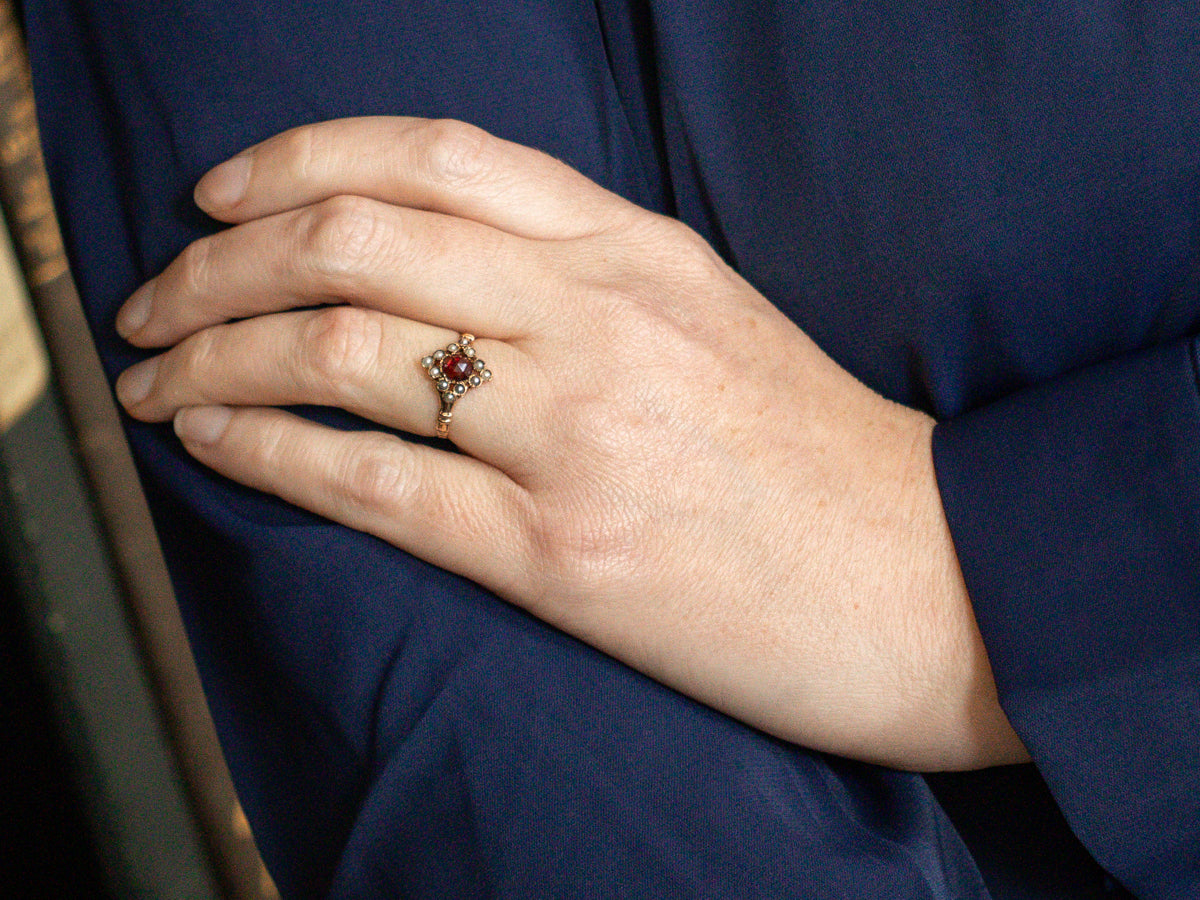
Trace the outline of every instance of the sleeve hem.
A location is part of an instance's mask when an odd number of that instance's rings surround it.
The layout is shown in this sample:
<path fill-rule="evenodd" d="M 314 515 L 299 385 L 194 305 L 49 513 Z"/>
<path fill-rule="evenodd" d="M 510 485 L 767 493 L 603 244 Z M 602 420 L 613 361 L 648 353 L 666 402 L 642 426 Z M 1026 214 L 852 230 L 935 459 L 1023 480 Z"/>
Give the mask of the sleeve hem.
<path fill-rule="evenodd" d="M 1142 897 L 1174 897 L 1200 890 L 1200 762 L 1196 755 L 1196 735 L 1200 733 L 1200 604 L 1197 600 L 1200 549 L 1200 367 L 1192 341 L 1182 341 L 1084 370 L 1024 391 L 938 426 L 934 436 L 934 455 L 943 502 L 1005 710 L 1074 829 L 1100 863 Z"/>

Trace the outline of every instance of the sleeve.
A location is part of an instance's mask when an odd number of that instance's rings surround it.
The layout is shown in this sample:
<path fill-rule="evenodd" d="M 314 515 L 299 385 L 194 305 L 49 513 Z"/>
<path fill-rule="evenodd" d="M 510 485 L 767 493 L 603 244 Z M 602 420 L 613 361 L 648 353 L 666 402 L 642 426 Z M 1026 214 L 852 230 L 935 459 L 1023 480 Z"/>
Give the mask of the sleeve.
<path fill-rule="evenodd" d="M 1184 339 L 1086 369 L 1020 392 L 937 426 L 933 449 L 943 501 L 1005 710 L 1075 831 L 1100 863 L 1141 898 L 1200 897 L 1200 407 L 1195 340 Z"/>

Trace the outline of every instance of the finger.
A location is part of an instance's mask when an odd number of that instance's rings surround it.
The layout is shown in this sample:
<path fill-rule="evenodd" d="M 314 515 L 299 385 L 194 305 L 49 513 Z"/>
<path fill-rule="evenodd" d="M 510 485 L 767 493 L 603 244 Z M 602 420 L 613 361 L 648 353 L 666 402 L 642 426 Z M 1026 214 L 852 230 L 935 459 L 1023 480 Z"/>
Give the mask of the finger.
<path fill-rule="evenodd" d="M 160 356 L 132 367 L 118 378 L 117 395 L 132 416 L 145 421 L 168 421 L 182 408 L 202 405 L 275 406 L 305 404 L 339 407 L 385 426 L 424 436 L 434 436 L 441 399 L 436 382 L 421 364 L 421 359 L 458 338 L 455 333 L 368 310 L 338 307 L 278 314 L 205 329 Z M 464 395 L 452 403 L 451 439 L 467 452 L 502 468 L 525 457 L 547 418 L 537 399 L 544 395 L 528 383 L 536 374 L 523 353 L 502 342 L 482 341 L 472 347 L 485 372 L 498 371 L 502 376 L 472 387 L 466 381 Z"/>
<path fill-rule="evenodd" d="M 188 452 L 201 462 L 233 480 L 280 497 L 317 514 L 377 536 L 436 565 L 455 571 L 508 597 L 516 596 L 526 577 L 522 538 L 527 498 L 524 491 L 497 470 L 469 457 L 446 453 L 376 432 L 347 432 L 321 426 L 277 409 L 234 409 L 219 406 L 184 409 L 175 417 L 175 428 Z"/>
<path fill-rule="evenodd" d="M 518 337 L 548 318 L 547 284 L 552 285 L 553 267 L 540 262 L 536 244 L 472 222 L 355 197 L 341 196 L 309 207 L 249 222 L 194 242 L 156 278 L 134 293 L 117 316 L 117 329 L 136 346 L 164 346 L 213 323 L 299 306 L 346 302 L 499 339 Z"/>
<path fill-rule="evenodd" d="M 210 171 L 197 185 L 194 198 L 204 211 L 225 222 L 243 222 L 347 193 L 470 219 L 525 237 L 552 240 L 578 237 L 602 231 L 631 206 L 570 167 L 535 149 L 503 140 L 464 122 L 400 117 L 375 117 L 336 120 L 292 129 L 247 150 Z"/>

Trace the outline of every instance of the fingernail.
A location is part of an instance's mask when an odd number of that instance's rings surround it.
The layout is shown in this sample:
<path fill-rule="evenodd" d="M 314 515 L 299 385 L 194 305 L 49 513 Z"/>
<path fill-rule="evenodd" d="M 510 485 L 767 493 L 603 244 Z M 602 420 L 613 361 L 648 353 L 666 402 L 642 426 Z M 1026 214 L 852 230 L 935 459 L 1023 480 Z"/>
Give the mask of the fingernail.
<path fill-rule="evenodd" d="M 120 336 L 127 339 L 143 327 L 149 319 L 152 300 L 155 288 L 155 280 L 151 280 L 140 287 L 132 294 L 118 312 L 115 325 L 117 331 Z"/>
<path fill-rule="evenodd" d="M 116 385 L 116 392 L 119 400 L 124 406 L 129 407 L 141 402 L 149 393 L 154 382 L 159 364 L 159 358 L 153 358 L 129 368 L 119 376 Z"/>
<path fill-rule="evenodd" d="M 252 154 L 243 154 L 222 163 L 207 173 L 198 183 L 195 190 L 195 199 L 202 208 L 226 208 L 236 205 L 243 198 L 249 181 L 252 159 Z"/>
<path fill-rule="evenodd" d="M 232 409 L 225 406 L 205 406 L 181 409 L 174 418 L 174 428 L 177 435 L 183 442 L 205 445 L 216 442 L 224 433 L 232 415 Z"/>

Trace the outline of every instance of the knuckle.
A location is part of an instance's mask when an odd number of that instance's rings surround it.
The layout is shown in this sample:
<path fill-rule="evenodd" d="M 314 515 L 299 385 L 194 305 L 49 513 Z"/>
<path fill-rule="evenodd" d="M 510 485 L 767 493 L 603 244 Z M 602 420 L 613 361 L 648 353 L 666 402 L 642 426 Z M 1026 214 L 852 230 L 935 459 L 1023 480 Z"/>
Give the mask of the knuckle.
<path fill-rule="evenodd" d="M 417 484 L 411 456 L 396 452 L 390 441 L 380 440 L 348 457 L 344 465 L 341 483 L 348 502 L 355 507 L 367 509 L 387 509 L 406 505 Z"/>
<path fill-rule="evenodd" d="M 623 366 L 639 367 L 660 355 L 662 348 L 672 345 L 674 337 L 664 317 L 662 295 L 651 285 L 645 285 L 639 280 L 626 280 L 616 284 L 590 286 L 578 296 L 584 307 L 579 321 L 586 323 L 586 330 L 579 324 L 577 338 L 603 350 L 594 356 L 582 359 L 575 364 L 589 369 L 594 365 L 599 367 L 604 359 L 611 365 L 614 361 Z M 599 368 L 589 375 L 601 377 Z"/>
<path fill-rule="evenodd" d="M 382 324 L 378 316 L 369 311 L 349 306 L 337 306 L 318 312 L 306 327 L 301 342 L 301 365 L 321 382 L 323 386 L 336 393 L 343 393 L 348 385 L 367 377 L 378 361 L 383 339 Z"/>
<path fill-rule="evenodd" d="M 659 215 L 649 215 L 643 218 L 643 226 L 646 230 L 645 243 L 653 248 L 659 265 L 681 275 L 700 276 L 710 276 L 715 269 L 724 267 L 723 262 L 707 241 L 695 230 L 679 220 Z"/>
<path fill-rule="evenodd" d="M 679 248 L 683 260 L 695 267 L 707 270 L 715 267 L 724 268 L 724 263 L 708 241 L 703 238 L 699 233 L 683 223 L 672 219 L 666 219 L 675 239 L 675 245 Z"/>
<path fill-rule="evenodd" d="M 534 512 L 518 520 L 523 544 L 531 548 L 530 556 L 538 561 L 539 575 L 553 592 L 566 596 L 587 597 L 603 593 L 643 570 L 646 558 L 655 541 L 646 524 L 654 520 L 655 512 L 646 500 L 656 498 L 656 489 L 641 486 L 648 474 L 640 464 L 624 462 L 629 446 L 613 447 L 623 441 L 596 429 L 594 436 L 610 443 L 606 446 L 587 435 L 580 435 L 589 460 L 588 472 L 579 472 L 571 478 L 572 487 L 549 504 L 540 504 Z M 573 419 L 562 422 L 564 430 L 576 424 Z"/>
<path fill-rule="evenodd" d="M 301 266 L 329 279 L 339 281 L 361 274 L 381 252 L 388 238 L 377 202 L 362 197 L 339 196 L 315 204 L 298 217 L 299 237 L 297 247 Z"/>
<path fill-rule="evenodd" d="M 483 179 L 493 170 L 497 154 L 497 140 L 482 129 L 457 120 L 441 119 L 426 123 L 420 144 L 424 149 L 424 160 L 428 175 L 433 181 L 453 184 Z"/>
<path fill-rule="evenodd" d="M 656 449 L 647 445 L 646 434 L 647 401 L 641 395 L 642 388 L 634 386 L 631 393 L 619 398 L 579 398 L 564 415 L 562 427 L 571 429 L 574 443 L 606 474 L 606 481 L 593 487 L 600 496 L 608 497 L 609 492 L 619 491 L 622 485 L 638 485 L 643 479 L 655 477 L 650 469 L 657 456 Z M 633 496 L 620 498 L 627 507 Z"/>
<path fill-rule="evenodd" d="M 265 421 L 255 423 L 255 427 L 250 430 L 250 438 L 244 450 L 250 462 L 254 464 L 263 471 L 278 477 L 286 464 L 284 448 L 286 446 L 289 433 L 285 421 L 271 417 Z M 234 417 L 245 414 L 245 412 L 234 411 Z"/>
<path fill-rule="evenodd" d="M 636 209 L 619 234 L 607 236 L 606 248 L 619 265 L 610 267 L 608 284 L 624 289 L 633 296 L 645 295 L 645 288 L 666 283 L 676 283 L 691 288 L 716 280 L 723 280 L 728 270 L 726 264 L 703 236 L 681 221 Z"/>
<path fill-rule="evenodd" d="M 195 240 L 183 250 L 179 258 L 181 284 L 186 296 L 207 297 L 212 281 L 212 262 L 214 237 L 208 237 Z"/>
<path fill-rule="evenodd" d="M 342 154 L 335 122 L 317 122 L 311 125 L 303 125 L 293 128 L 267 140 L 260 151 L 269 156 L 268 170 L 283 175 L 282 181 L 291 184 L 318 186 L 327 183 L 330 175 L 336 173 L 338 159 Z"/>
<path fill-rule="evenodd" d="M 586 305 L 590 328 L 618 342 L 614 345 L 626 351 L 648 352 L 656 341 L 668 347 L 692 336 L 711 332 L 714 324 L 703 314 L 708 308 L 694 303 L 694 296 L 717 296 L 736 286 L 736 276 L 702 236 L 681 222 L 663 216 L 641 213 L 636 223 L 618 237 L 599 246 L 608 250 L 615 263 L 605 267 L 591 266 L 580 298 Z"/>
<path fill-rule="evenodd" d="M 581 599 L 598 597 L 610 592 L 637 571 L 642 550 L 635 532 L 613 516 L 582 516 L 574 512 L 541 515 L 527 526 L 529 545 L 534 548 L 534 557 L 540 561 L 538 580 L 550 594 Z"/>
<path fill-rule="evenodd" d="M 307 183 L 314 178 L 319 178 L 328 151 L 327 142 L 324 138 L 324 129 L 319 125 L 310 125 L 292 129 L 278 137 L 277 154 L 284 163 L 286 172 L 292 182 Z"/>
<path fill-rule="evenodd" d="M 222 365 L 219 337 L 224 331 L 223 326 L 216 326 L 201 331 L 189 337 L 181 346 L 181 357 L 174 366 L 177 376 L 182 378 L 185 383 L 202 388 L 207 383 L 215 367 Z"/>

